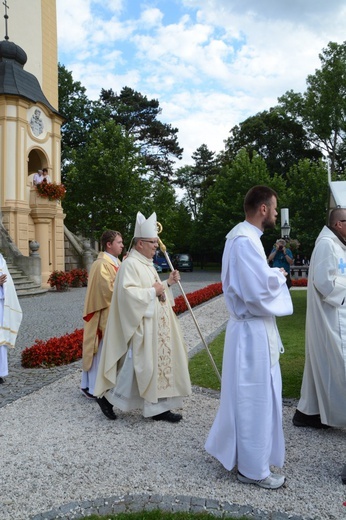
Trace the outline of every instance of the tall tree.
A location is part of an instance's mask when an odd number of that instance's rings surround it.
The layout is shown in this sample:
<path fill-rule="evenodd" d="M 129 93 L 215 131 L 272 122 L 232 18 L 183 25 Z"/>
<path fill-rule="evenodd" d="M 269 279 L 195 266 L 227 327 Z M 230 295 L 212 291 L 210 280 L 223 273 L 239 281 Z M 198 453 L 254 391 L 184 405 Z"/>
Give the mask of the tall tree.
<path fill-rule="evenodd" d="M 103 106 L 107 107 L 110 111 L 111 116 L 113 120 L 124 127 L 134 139 L 144 157 L 148 172 L 159 178 L 169 178 L 172 174 L 172 166 L 176 158 L 181 159 L 183 150 L 179 145 L 177 135 L 178 129 L 173 127 L 169 124 L 161 122 L 158 118 L 162 111 L 159 105 L 159 101 L 155 99 L 150 100 L 145 96 L 138 92 L 128 87 L 124 87 L 121 91 L 119 95 L 115 94 L 112 89 L 108 90 L 101 89 L 100 100 Z"/>
<path fill-rule="evenodd" d="M 172 227 L 169 231 L 171 239 L 173 244 L 170 251 L 177 253 L 189 253 L 191 250 L 191 243 L 192 237 L 193 221 L 189 212 L 184 203 L 181 200 L 177 205 L 175 209 L 175 213 L 174 220 Z"/>
<path fill-rule="evenodd" d="M 248 118 L 240 124 L 233 127 L 230 132 L 230 136 L 225 142 L 225 151 L 223 157 L 223 161 L 227 163 L 235 158 L 240 149 L 245 148 L 250 156 L 255 152 L 259 154 L 266 162 L 267 167 L 271 175 L 277 173 L 285 178 L 291 166 L 295 164 L 300 160 L 306 158 L 317 160 L 321 157 L 321 153 L 315 148 L 311 148 L 305 131 L 302 125 L 286 114 L 282 108 L 278 107 L 274 107 L 268 111 L 264 111 Z"/>
<path fill-rule="evenodd" d="M 143 161 L 132 139 L 113 120 L 100 125 L 92 131 L 86 146 L 72 152 L 72 160 L 68 167 L 66 178 L 66 184 L 67 192 L 64 207 L 66 214 L 66 225 L 73 231 L 92 238 L 97 238 L 104 229 L 108 228 L 120 230 L 126 237 L 133 232 L 131 226 L 135 219 L 139 204 L 145 204 L 146 200 L 150 198 L 150 183 L 143 177 L 144 168 Z"/>
<path fill-rule="evenodd" d="M 58 64 L 58 82 L 59 112 L 66 118 L 61 128 L 62 140 L 62 177 L 64 182 L 66 177 L 66 166 L 71 161 L 73 150 L 77 150 L 83 148 L 86 144 L 89 138 L 91 130 L 97 126 L 100 122 L 106 122 L 109 118 L 109 113 L 105 107 L 101 107 L 99 103 L 89 100 L 86 94 L 86 88 L 78 81 L 74 81 L 71 71 L 68 71 L 64 65 Z"/>
<path fill-rule="evenodd" d="M 215 157 L 215 152 L 210 151 L 204 143 L 191 155 L 195 165 L 188 165 L 178 169 L 175 174 L 174 184 L 185 191 L 184 200 L 194 219 L 197 218 L 200 209 L 208 191 L 213 185 L 219 173 L 220 169 L 218 158 Z"/>
<path fill-rule="evenodd" d="M 244 220 L 243 200 L 248 190 L 255 185 L 261 184 L 269 186 L 278 192 L 279 200 L 279 205 L 286 205 L 285 193 L 286 189 L 284 179 L 276 174 L 272 177 L 269 173 L 264 160 L 259 154 L 255 153 L 250 156 L 243 148 L 231 164 L 223 168 L 213 187 L 208 193 L 197 223 L 194 247 L 198 246 L 198 236 L 203 236 L 203 244 L 206 244 L 207 248 L 221 257 L 227 232 L 239 222 Z M 264 240 L 265 247 L 270 248 L 273 242 L 281 234 L 278 228 L 269 233 L 265 233 Z"/>
<path fill-rule="evenodd" d="M 289 187 L 287 191 L 287 205 L 290 211 L 291 238 L 298 238 L 301 245 L 300 248 L 303 253 L 310 256 L 316 239 L 326 221 L 328 206 L 328 178 L 326 165 L 321 161 L 318 163 L 312 163 L 307 160 L 303 160 L 296 165 L 292 167 L 289 173 Z"/>
<path fill-rule="evenodd" d="M 299 122 L 303 125 L 313 146 L 318 147 L 326 154 L 330 160 L 332 175 L 335 171 L 338 176 L 344 171 L 346 157 L 343 152 L 345 147 L 346 129 L 346 42 L 340 45 L 331 41 L 319 56 L 321 63 L 321 68 L 307 78 L 307 89 L 304 94 L 296 93 L 291 90 L 279 99 L 281 106 Z"/>

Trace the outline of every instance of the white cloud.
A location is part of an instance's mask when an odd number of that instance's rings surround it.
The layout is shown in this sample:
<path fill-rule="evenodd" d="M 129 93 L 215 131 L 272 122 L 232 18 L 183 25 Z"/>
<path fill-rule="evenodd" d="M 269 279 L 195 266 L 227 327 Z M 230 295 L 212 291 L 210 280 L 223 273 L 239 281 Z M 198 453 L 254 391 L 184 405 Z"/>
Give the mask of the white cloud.
<path fill-rule="evenodd" d="M 185 148 L 184 161 L 189 161 L 191 155 L 203 142 L 212 150 L 220 152 L 231 128 L 245 119 L 276 104 L 277 98 L 289 90 L 304 91 L 306 77 L 320 67 L 318 55 L 332 40 L 342 44 L 346 19 L 346 7 L 343 0 L 292 0 L 285 2 L 277 0 L 177 0 L 170 2 L 163 0 L 141 0 L 57 0 L 60 60 L 86 88 L 89 97 L 97 98 L 102 88 L 120 91 L 122 87 L 128 86 L 148 96 L 158 99 L 163 110 L 161 119 L 179 128 L 179 143 Z"/>
<path fill-rule="evenodd" d="M 140 23 L 143 24 L 146 29 L 147 30 L 155 27 L 160 25 L 161 23 L 163 18 L 163 14 L 159 9 L 155 8 L 145 9 L 141 14 L 140 19 Z"/>
<path fill-rule="evenodd" d="M 344 6 L 343 0 L 330 0 L 327 2 L 324 0 L 292 0 L 288 1 L 272 0 L 233 0 L 182 0 L 183 4 L 188 7 L 193 7 L 200 10 L 201 13 L 205 13 L 209 16 L 221 16 L 223 21 L 221 25 L 226 24 L 225 15 L 240 16 L 246 16 L 260 20 L 265 20 L 288 21 L 296 23 L 302 22 L 306 25 L 320 23 L 321 17 L 335 18 L 336 15 L 340 13 Z"/>

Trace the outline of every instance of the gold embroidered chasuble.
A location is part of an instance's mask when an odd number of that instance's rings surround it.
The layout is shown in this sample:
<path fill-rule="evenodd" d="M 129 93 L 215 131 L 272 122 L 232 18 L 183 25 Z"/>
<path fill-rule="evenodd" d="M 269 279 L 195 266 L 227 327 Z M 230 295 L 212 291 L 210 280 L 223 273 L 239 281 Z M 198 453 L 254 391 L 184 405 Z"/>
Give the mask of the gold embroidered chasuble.
<path fill-rule="evenodd" d="M 116 274 L 119 267 L 107 253 L 101 251 L 92 266 L 89 274 L 87 291 L 85 299 L 83 315 L 84 324 L 83 341 L 83 349 L 82 360 L 83 370 L 87 371 L 91 368 L 93 357 L 97 352 L 100 341 L 104 335 L 111 302 Z"/>

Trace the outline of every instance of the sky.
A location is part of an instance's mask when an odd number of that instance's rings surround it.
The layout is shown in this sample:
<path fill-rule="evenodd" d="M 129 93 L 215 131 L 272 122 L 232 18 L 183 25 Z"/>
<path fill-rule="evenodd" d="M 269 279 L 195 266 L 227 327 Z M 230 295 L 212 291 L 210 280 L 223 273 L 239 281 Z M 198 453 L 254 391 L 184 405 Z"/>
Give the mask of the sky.
<path fill-rule="evenodd" d="M 320 67 L 319 53 L 332 41 L 341 44 L 345 40 L 346 4 L 343 0 L 94 0 L 57 0 L 59 60 L 86 89 L 89 99 L 98 99 L 101 89 L 111 89 L 118 94 L 125 85 L 152 99 L 158 99 L 162 111 L 160 119 L 178 129 L 179 144 L 184 148 L 183 158 L 176 166 L 194 163 L 191 156 L 203 143 L 212 151 L 218 153 L 224 149 L 224 140 L 228 138 L 231 128 L 248 118 L 277 104 L 277 98 L 290 90 L 303 93 L 306 88 L 306 77 Z"/>

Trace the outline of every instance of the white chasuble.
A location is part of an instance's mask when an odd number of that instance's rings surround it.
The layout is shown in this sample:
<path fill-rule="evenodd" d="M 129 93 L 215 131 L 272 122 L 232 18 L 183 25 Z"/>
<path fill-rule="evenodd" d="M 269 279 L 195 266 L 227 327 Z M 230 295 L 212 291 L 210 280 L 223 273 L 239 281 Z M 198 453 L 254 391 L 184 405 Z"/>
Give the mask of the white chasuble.
<path fill-rule="evenodd" d="M 119 393 L 118 378 L 121 382 L 122 367 L 126 367 L 125 372 L 132 365 L 139 397 L 150 403 L 158 403 L 160 399 L 167 399 L 189 395 L 191 391 L 191 387 L 188 369 L 187 351 L 183 339 L 179 323 L 172 309 L 174 302 L 172 294 L 166 283 L 166 301 L 162 302 L 156 297 L 153 285 L 159 279 L 151 260 L 146 258 L 135 250 L 132 250 L 129 256 L 122 264 L 117 274 L 112 301 L 107 324 L 94 395 L 104 395 L 106 391 L 116 388 L 106 396 L 111 402 L 112 394 Z M 130 348 L 132 354 L 126 355 Z"/>
<path fill-rule="evenodd" d="M 320 414 L 322 423 L 336 427 L 346 427 L 346 247 L 326 225 L 322 230 L 316 241 L 309 268 L 309 280 L 307 292 L 307 304 L 305 349 L 306 353 L 301 395 L 298 408 L 301 412 L 310 415 Z"/>

